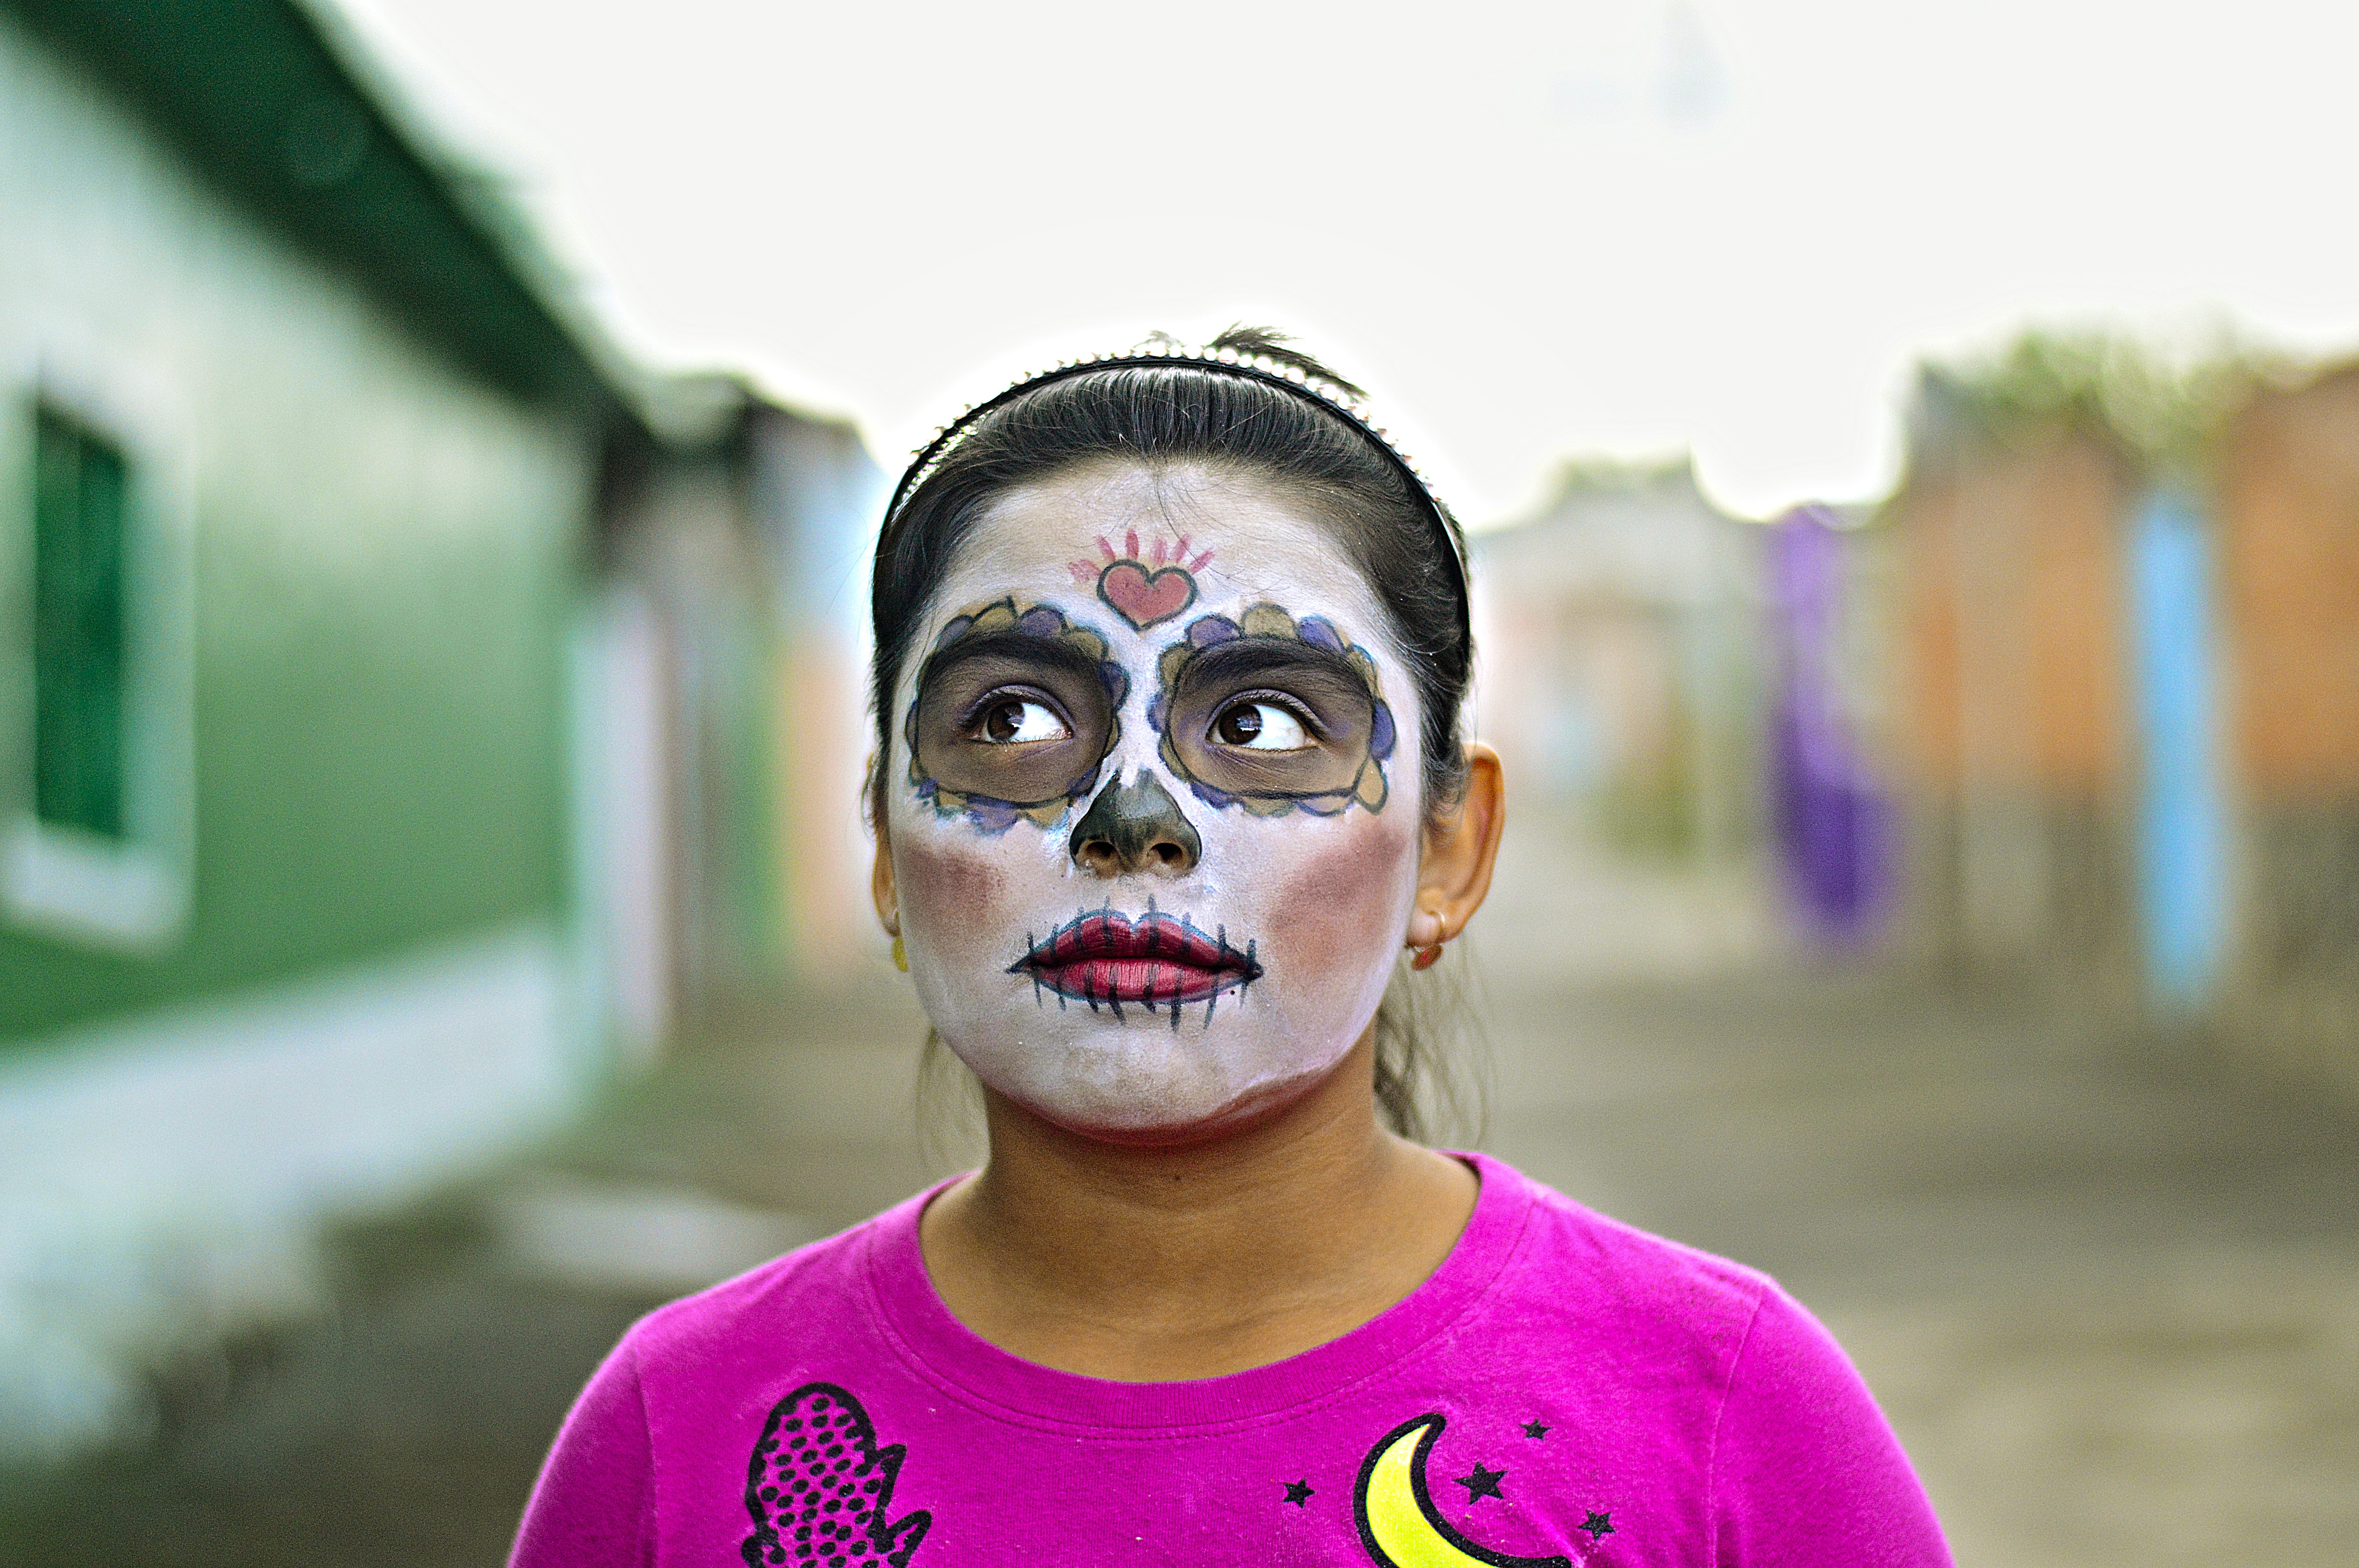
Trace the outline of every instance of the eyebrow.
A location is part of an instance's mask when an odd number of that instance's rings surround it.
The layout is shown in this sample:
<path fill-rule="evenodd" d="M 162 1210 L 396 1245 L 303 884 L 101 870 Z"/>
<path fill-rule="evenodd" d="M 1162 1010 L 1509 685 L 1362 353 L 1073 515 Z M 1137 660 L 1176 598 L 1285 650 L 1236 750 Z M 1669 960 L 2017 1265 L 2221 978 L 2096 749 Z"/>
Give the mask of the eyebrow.
<path fill-rule="evenodd" d="M 1071 643 L 1060 639 L 1041 637 L 1010 628 L 969 636 L 930 654 L 919 671 L 917 684 L 919 693 L 954 669 L 968 663 L 996 659 L 1062 669 L 1097 683 L 1099 661 Z"/>
<path fill-rule="evenodd" d="M 1312 671 L 1340 683 L 1354 694 L 1375 699 L 1362 667 L 1341 653 L 1287 638 L 1245 636 L 1212 645 L 1190 661 L 1184 678 L 1189 683 L 1208 679 L 1241 679 L 1266 674 Z"/>

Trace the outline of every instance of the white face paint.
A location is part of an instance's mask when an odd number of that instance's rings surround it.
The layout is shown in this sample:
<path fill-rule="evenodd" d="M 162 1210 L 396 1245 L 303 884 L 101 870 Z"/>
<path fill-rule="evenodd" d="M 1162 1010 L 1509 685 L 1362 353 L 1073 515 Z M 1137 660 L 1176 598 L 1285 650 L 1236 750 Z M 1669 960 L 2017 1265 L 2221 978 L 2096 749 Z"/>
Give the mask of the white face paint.
<path fill-rule="evenodd" d="M 1008 493 L 976 528 L 940 590 L 899 683 L 886 795 L 903 939 L 919 999 L 945 1042 L 992 1088 L 1069 1130 L 1107 1138 L 1164 1141 L 1213 1130 L 1305 1090 L 1339 1063 L 1371 1022 L 1401 947 L 1417 883 L 1420 836 L 1418 701 L 1374 594 L 1310 510 L 1246 479 L 1203 470 L 1093 467 Z"/>

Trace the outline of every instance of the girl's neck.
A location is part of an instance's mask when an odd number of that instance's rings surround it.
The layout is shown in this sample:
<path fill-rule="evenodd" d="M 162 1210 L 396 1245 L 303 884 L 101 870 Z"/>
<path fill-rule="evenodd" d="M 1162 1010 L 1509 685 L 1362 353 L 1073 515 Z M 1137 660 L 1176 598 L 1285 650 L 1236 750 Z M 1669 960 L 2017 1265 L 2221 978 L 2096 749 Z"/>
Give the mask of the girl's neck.
<path fill-rule="evenodd" d="M 1131 1381 L 1207 1378 L 1282 1359 L 1345 1334 L 1407 1295 L 1442 1262 L 1472 1212 L 1477 1183 L 1466 1166 L 1385 1132 L 1374 1115 L 1372 1033 L 1323 1080 L 1285 1106 L 1216 1139 L 1168 1146 L 1117 1145 L 1069 1133 L 996 1096 L 987 1097 L 992 1156 L 984 1171 L 945 1192 L 924 1214 L 919 1238 L 930 1278 L 950 1310 L 978 1335 L 1014 1355 L 1063 1370 Z"/>

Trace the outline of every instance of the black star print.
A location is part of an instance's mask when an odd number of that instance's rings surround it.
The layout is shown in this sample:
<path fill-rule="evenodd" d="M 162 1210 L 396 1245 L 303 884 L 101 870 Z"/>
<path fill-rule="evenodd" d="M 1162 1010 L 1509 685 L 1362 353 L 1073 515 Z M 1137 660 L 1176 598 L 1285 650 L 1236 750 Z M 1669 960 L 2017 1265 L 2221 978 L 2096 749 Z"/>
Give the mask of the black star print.
<path fill-rule="evenodd" d="M 1469 1492 L 1468 1502 L 1469 1506 L 1484 1497 L 1503 1499 L 1498 1484 L 1505 1474 L 1504 1470 L 1489 1470 L 1478 1462 L 1470 1476 L 1459 1478 L 1454 1483 L 1467 1487 Z"/>
<path fill-rule="evenodd" d="M 1300 1508 L 1306 1507 L 1308 1499 L 1314 1495 L 1314 1489 L 1304 1479 L 1284 1484 L 1286 1495 L 1283 1501 Z"/>
<path fill-rule="evenodd" d="M 1524 1433 L 1528 1439 L 1539 1440 L 1544 1438 L 1549 1428 L 1537 1420 L 1524 1423 L 1523 1430 Z"/>
<path fill-rule="evenodd" d="M 1590 1533 L 1593 1542 L 1604 1535 L 1615 1532 L 1606 1512 L 1589 1512 L 1586 1519 L 1579 1528 Z"/>

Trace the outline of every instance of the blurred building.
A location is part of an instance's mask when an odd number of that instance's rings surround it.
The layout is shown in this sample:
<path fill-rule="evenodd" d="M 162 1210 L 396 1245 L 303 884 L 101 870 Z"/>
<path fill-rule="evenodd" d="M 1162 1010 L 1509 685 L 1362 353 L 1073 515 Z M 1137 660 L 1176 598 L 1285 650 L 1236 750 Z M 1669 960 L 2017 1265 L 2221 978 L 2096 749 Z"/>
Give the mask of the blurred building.
<path fill-rule="evenodd" d="M 1557 493 L 1530 517 L 1475 536 L 1473 545 L 1484 615 L 1480 726 L 1512 770 L 1519 814 L 1531 811 L 1633 853 L 1723 860 L 1745 852 L 1758 829 L 1757 699 L 1760 531 L 1719 512 L 1698 490 L 1685 460 L 1650 469 L 1571 465 L 1562 472 Z"/>
<path fill-rule="evenodd" d="M 1940 382 L 1929 381 L 1918 406 L 1908 481 L 1882 517 L 1899 542 L 1898 619 L 1905 631 L 1897 731 L 1908 810 L 1908 887 L 1919 941 L 1951 962 L 1982 971 L 2033 971 L 2120 1001 L 2129 993 L 2136 959 L 2131 852 L 2133 810 L 2122 528 L 2136 481 L 2119 449 L 2099 433 L 2066 422 L 1993 438 L 1951 410 Z"/>
<path fill-rule="evenodd" d="M 644 1060 L 677 1036 L 741 1026 L 791 989 L 825 985 L 881 950 L 882 937 L 856 916 L 866 908 L 867 836 L 861 810 L 862 763 L 871 745 L 864 715 L 865 570 L 869 524 L 879 504 L 881 477 L 852 427 L 777 406 L 730 376 L 681 377 L 650 392 L 669 440 L 624 449 L 607 467 L 600 516 L 599 572 L 581 651 L 584 886 L 608 1007 L 626 1056 Z"/>
<path fill-rule="evenodd" d="M 1924 947 L 1965 969 L 2043 986 L 2075 1003 L 2210 1030 L 2288 1062 L 2359 1084 L 2359 370 L 2335 369 L 2298 384 L 2275 384 L 2255 371 L 2158 395 L 2152 376 L 2123 391 L 2095 360 L 2077 388 L 2055 381 L 2029 398 L 2008 390 L 2030 362 L 2025 349 L 1980 382 L 1929 371 L 1917 398 L 1908 479 L 1881 518 L 1902 563 L 1895 596 L 1905 648 L 1897 666 L 1914 935 Z"/>
<path fill-rule="evenodd" d="M 2225 697 L 2234 717 L 2226 762 L 2240 810 L 2234 893 L 2239 917 L 2227 1001 L 2238 1033 L 2297 1065 L 2359 1084 L 2359 364 L 2342 364 L 2299 384 L 2261 389 L 2235 416 L 2222 442 L 2216 474 L 2222 620 L 2232 634 Z"/>
<path fill-rule="evenodd" d="M 576 314 L 567 287 L 484 177 L 439 147 L 327 20 L 285 0 L 131 6 L 8 0 L 0 10 L 0 1454 L 58 1451 L 136 1426 L 142 1368 L 179 1347 L 309 1304 L 317 1286 L 313 1237 L 330 1216 L 400 1202 L 531 1137 L 722 997 L 786 984 L 799 865 L 844 876 L 844 835 L 797 834 L 777 806 L 799 734 L 857 732 L 857 686 L 812 691 L 810 672 L 856 667 L 856 600 L 823 617 L 792 614 L 810 563 L 844 555 L 875 479 L 850 430 L 773 406 L 732 382 L 663 383 L 636 373 Z"/>
<path fill-rule="evenodd" d="M 1530 908 L 1504 909 L 1483 928 L 1486 953 L 1571 980 L 1690 973 L 1756 962 L 1778 947 L 1788 922 L 1765 850 L 1764 584 L 1766 530 L 1723 514 L 1698 491 L 1690 464 L 1680 460 L 1654 467 L 1573 465 L 1562 471 L 1555 494 L 1529 517 L 1473 536 L 1478 732 L 1503 755 L 1516 835 L 1550 837 L 1550 853 L 1580 870 Z"/>

